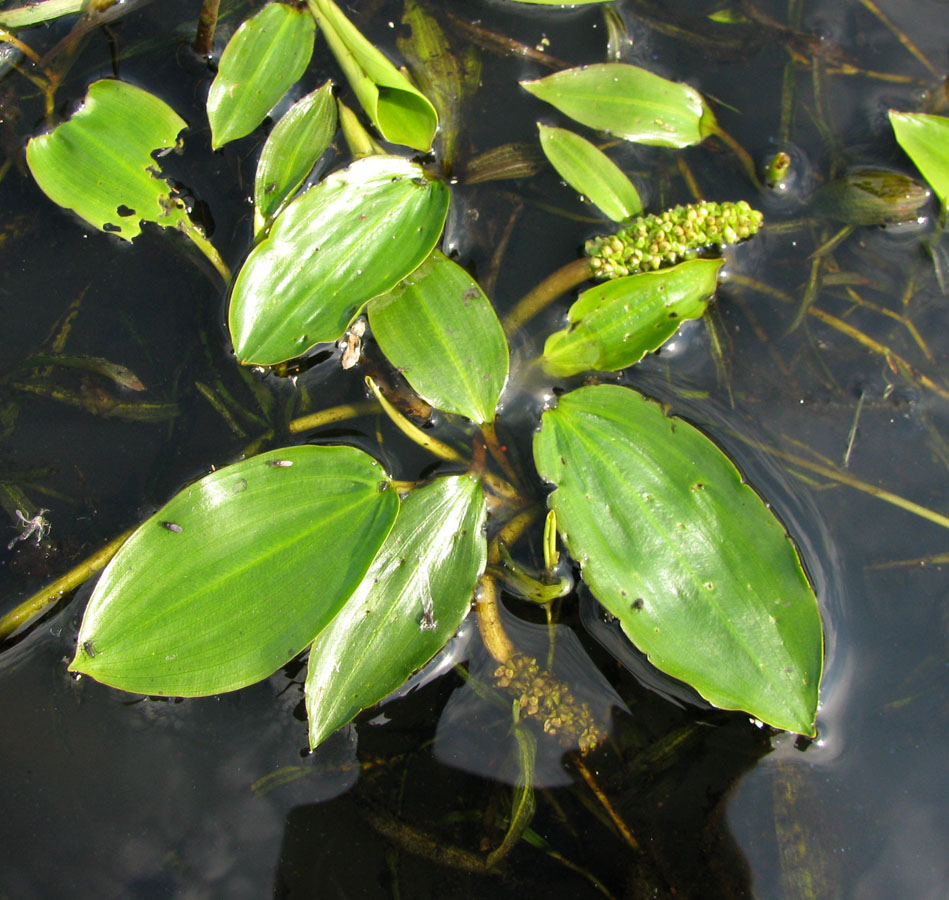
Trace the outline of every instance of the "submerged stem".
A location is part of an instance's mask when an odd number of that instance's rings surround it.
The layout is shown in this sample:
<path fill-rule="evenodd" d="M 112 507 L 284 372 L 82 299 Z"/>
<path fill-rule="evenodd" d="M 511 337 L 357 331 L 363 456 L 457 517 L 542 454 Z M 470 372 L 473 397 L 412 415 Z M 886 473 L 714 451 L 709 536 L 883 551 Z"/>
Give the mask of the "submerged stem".
<path fill-rule="evenodd" d="M 503 320 L 504 331 L 509 336 L 513 334 L 532 318 L 543 310 L 564 293 L 592 278 L 592 271 L 589 258 L 583 257 L 567 264 L 546 278 L 519 301 Z"/>
<path fill-rule="evenodd" d="M 64 594 L 77 588 L 89 578 L 103 569 L 132 533 L 134 528 L 124 532 L 62 576 L 20 604 L 0 619 L 0 641 L 5 639 L 58 601 Z"/>
<path fill-rule="evenodd" d="M 226 284 L 230 284 L 231 276 L 230 269 L 223 260 L 215 247 L 205 236 L 199 227 L 186 218 L 180 222 L 180 229 L 194 244 L 201 253 L 209 260 Z"/>

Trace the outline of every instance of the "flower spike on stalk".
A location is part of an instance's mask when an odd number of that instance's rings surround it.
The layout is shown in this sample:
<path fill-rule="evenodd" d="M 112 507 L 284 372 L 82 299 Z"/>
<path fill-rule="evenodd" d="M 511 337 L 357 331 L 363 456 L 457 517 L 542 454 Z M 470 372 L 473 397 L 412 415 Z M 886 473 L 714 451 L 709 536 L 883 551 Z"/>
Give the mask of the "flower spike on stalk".
<path fill-rule="evenodd" d="M 701 250 L 733 243 L 749 238 L 759 230 L 763 221 L 762 213 L 751 208 L 745 201 L 719 203 L 702 201 L 697 203 L 677 206 L 661 213 L 637 217 L 626 227 L 615 234 L 593 238 L 586 243 L 585 249 L 594 277 L 603 280 L 654 270 L 695 256 Z"/>

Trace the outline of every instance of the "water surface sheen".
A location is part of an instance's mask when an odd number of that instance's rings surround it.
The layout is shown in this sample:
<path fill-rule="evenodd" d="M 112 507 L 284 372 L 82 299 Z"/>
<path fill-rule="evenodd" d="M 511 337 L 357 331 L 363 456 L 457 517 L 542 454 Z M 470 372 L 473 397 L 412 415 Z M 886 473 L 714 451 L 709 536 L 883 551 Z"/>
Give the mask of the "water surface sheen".
<path fill-rule="evenodd" d="M 745 199 L 764 210 L 768 228 L 753 241 L 731 251 L 710 322 L 689 323 L 668 347 L 619 379 L 661 400 L 719 441 L 787 525 L 819 592 L 828 653 L 816 742 L 759 729 L 743 715 L 712 710 L 691 692 L 646 670 L 585 593 L 565 605 L 560 673 L 592 704 L 614 705 L 611 740 L 589 761 L 596 780 L 644 848 L 631 852 L 576 772 L 542 749 L 533 846 L 522 841 L 497 874 L 474 873 L 467 857 L 498 845 L 510 802 L 509 723 L 464 686 L 449 664 L 465 660 L 476 675 L 492 668 L 469 629 L 440 663 L 445 675 L 361 717 L 308 756 L 299 662 L 255 687 L 219 697 L 174 702 L 127 695 L 66 673 L 90 585 L 25 636 L 0 648 L 1 898 L 384 898 L 669 897 L 780 900 L 939 900 L 949 894 L 949 782 L 946 778 L 949 639 L 944 527 L 874 495 L 874 486 L 941 513 L 949 512 L 945 303 L 923 243 L 934 233 L 935 205 L 910 228 L 857 227 L 824 263 L 811 310 L 793 327 L 812 270 L 811 253 L 842 226 L 813 212 L 809 192 L 855 165 L 883 166 L 919 177 L 892 137 L 887 109 L 946 112 L 947 22 L 945 2 L 879 0 L 885 22 L 860 0 L 760 0 L 754 4 L 620 0 L 612 5 L 630 32 L 622 59 L 691 84 L 713 99 L 719 122 L 759 163 L 781 148 L 791 153 L 796 174 L 784 193 L 757 189 L 728 149 L 715 140 L 679 153 L 623 144 L 609 153 L 635 179 L 650 212 L 691 199 L 681 159 L 707 199 Z M 0 77 L 0 164 L 14 160 L 0 183 L 0 376 L 33 354 L 79 297 L 66 352 L 109 358 L 135 370 L 153 399 L 179 403 L 176 419 L 152 424 L 98 416 L 47 397 L 22 393 L 15 426 L 0 442 L 0 483 L 16 485 L 49 511 L 50 543 L 44 552 L 16 543 L 13 518 L 0 517 L 0 615 L 95 548 L 154 511 L 187 481 L 236 458 L 255 435 L 234 433 L 194 386 L 219 377 L 241 404 L 252 404 L 228 347 L 223 292 L 181 241 L 149 230 L 130 247 L 52 206 L 24 173 L 20 148 L 43 115 L 42 99 L 29 81 L 11 72 Z M 251 184 L 262 131 L 212 154 L 204 104 L 212 74 L 187 48 L 199 2 L 144 3 L 86 38 L 57 95 L 57 114 L 68 113 L 94 79 L 113 75 L 113 47 L 120 77 L 159 94 L 189 122 L 184 151 L 162 164 L 213 218 L 213 240 L 235 268 L 251 245 Z M 574 257 L 585 238 L 610 228 L 548 169 L 531 179 L 458 186 L 445 246 L 484 281 L 502 312 L 545 275 Z M 607 31 L 600 6 L 550 10 L 501 0 L 444 0 L 437 9 L 576 65 L 604 61 Z M 538 62 L 482 48 L 482 87 L 469 103 L 456 172 L 474 155 L 513 141 L 536 141 L 536 122 L 570 124 L 515 84 L 548 73 Z M 515 368 L 503 411 L 524 445 L 555 385 L 517 367 L 565 317 L 563 300 L 514 342 Z M 302 391 L 319 407 L 363 398 L 362 379 L 325 354 L 297 381 L 264 381 L 291 417 Z M 376 454 L 397 478 L 415 478 L 427 464 L 389 427 L 366 418 L 310 438 L 355 443 Z M 402 0 L 358 0 L 345 6 L 371 39 L 395 56 Z M 338 75 L 319 38 L 304 90 Z M 20 35 L 43 54 L 69 31 L 66 22 Z M 534 617 L 513 625 L 520 641 L 545 653 L 546 631 Z M 248 10 L 248 3 L 224 3 L 217 51 Z M 708 20 L 723 8 L 757 11 L 767 24 Z M 104 388 L 64 369 L 62 384 L 76 395 Z M 491 266 L 512 215 L 511 237 L 496 274 Z M 460 48 L 472 34 L 454 30 Z"/>

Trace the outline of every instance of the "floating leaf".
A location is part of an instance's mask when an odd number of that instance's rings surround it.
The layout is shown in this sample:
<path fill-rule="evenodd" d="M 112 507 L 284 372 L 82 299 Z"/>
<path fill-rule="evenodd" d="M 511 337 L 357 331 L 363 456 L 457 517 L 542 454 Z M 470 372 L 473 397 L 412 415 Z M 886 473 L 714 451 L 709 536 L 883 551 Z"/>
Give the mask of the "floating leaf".
<path fill-rule="evenodd" d="M 581 388 L 560 398 L 557 408 L 544 413 L 542 427 L 533 444 L 538 472 L 557 487 L 549 498 L 564 543 L 581 565 L 583 577 L 600 603 L 619 619 L 625 632 L 658 668 L 694 686 L 709 701 L 722 708 L 744 710 L 775 727 L 813 735 L 822 663 L 822 632 L 817 604 L 795 549 L 781 525 L 718 447 L 685 421 L 664 415 L 662 407 L 629 389 L 611 384 Z"/>
<path fill-rule="evenodd" d="M 332 0 L 308 0 L 309 6 L 320 25 L 325 38 L 364 110 L 385 140 L 424 151 L 430 150 L 438 124 L 438 116 L 430 101 L 378 50 L 357 30 Z"/>
<path fill-rule="evenodd" d="M 207 102 L 208 115 L 212 133 L 212 148 L 217 149 L 230 141 L 246 136 L 260 124 L 270 110 L 305 71 L 313 52 L 315 25 L 313 18 L 306 10 L 283 3 L 270 3 L 240 26 L 226 46 L 221 56 L 218 72 L 211 86 Z"/>
<path fill-rule="evenodd" d="M 399 501 L 380 465 L 365 453 L 351 447 L 297 446 L 256 456 L 210 474 L 184 490 L 138 528 L 106 568 L 90 600 L 80 629 L 76 656 L 69 668 L 121 689 L 157 695 L 198 696 L 236 689 L 263 679 L 302 651 L 336 614 L 360 582 L 396 518 Z"/>
<path fill-rule="evenodd" d="M 468 612 L 476 583 L 486 563 L 486 542 L 483 531 L 486 513 L 481 485 L 467 475 L 443 478 L 413 491 L 404 502 L 395 525 L 358 589 L 330 625 L 322 631 L 311 648 L 306 683 L 306 699 L 311 747 L 315 747 L 331 733 L 399 687 L 413 671 L 428 662 L 456 631 Z"/>
<path fill-rule="evenodd" d="M 317 343 L 337 340 L 364 304 L 411 273 L 428 256 L 441 234 L 449 202 L 448 185 L 430 178 L 420 166 L 398 157 L 374 156 L 358 160 L 345 169 L 332 174 L 294 200 L 279 214 L 266 238 L 251 252 L 237 277 L 230 300 L 229 327 L 238 358 L 247 364 L 272 365 L 300 355 Z"/>
<path fill-rule="evenodd" d="M 717 130 L 714 115 L 700 94 L 688 85 L 667 80 L 642 68 L 622 63 L 606 63 L 563 70 L 539 80 L 520 83 L 526 90 L 582 124 L 638 143 L 679 148 L 699 143 Z"/>
<path fill-rule="evenodd" d="M 31 139 L 27 147 L 27 163 L 38 185 L 54 202 L 73 211 L 96 228 L 130 241 L 140 233 L 142 221 L 154 222 L 164 227 L 174 227 L 188 219 L 183 206 L 171 197 L 170 189 L 152 155 L 153 151 L 174 148 L 178 133 L 187 125 L 167 104 L 144 90 L 116 80 L 100 80 L 90 85 L 84 103 L 74 115 L 51 132 Z"/>
<path fill-rule="evenodd" d="M 566 129 L 551 127 L 538 123 L 541 146 L 547 158 L 564 180 L 614 221 L 620 222 L 642 213 L 642 205 L 638 192 L 627 176 L 601 151 L 586 139 Z"/>
<path fill-rule="evenodd" d="M 509 351 L 502 327 L 490 302 L 474 279 L 461 267 L 436 250 L 418 269 L 389 292 L 375 299 L 369 306 L 369 317 L 374 336 L 387 357 L 420 396 L 436 408 L 468 417 L 479 424 L 493 422 L 497 405 L 508 375 Z"/>
<path fill-rule="evenodd" d="M 635 364 L 674 335 L 683 321 L 702 316 L 716 289 L 718 274 L 724 261 L 720 259 L 694 259 L 667 269 L 617 278 L 583 292 L 569 310 L 569 327 L 551 335 L 546 341 L 542 361 L 544 369 L 553 376 L 564 377 L 591 370 L 614 371 Z"/>
<path fill-rule="evenodd" d="M 949 118 L 935 115 L 907 113 L 890 110 L 888 115 L 897 140 L 935 191 L 941 202 L 944 212 L 949 208 Z"/>
<path fill-rule="evenodd" d="M 332 92 L 332 81 L 327 81 L 322 87 L 299 100 L 283 115 L 268 137 L 260 156 L 255 176 L 255 219 L 258 229 L 275 216 L 288 199 L 298 190 L 332 140 L 337 128 L 336 104 Z"/>

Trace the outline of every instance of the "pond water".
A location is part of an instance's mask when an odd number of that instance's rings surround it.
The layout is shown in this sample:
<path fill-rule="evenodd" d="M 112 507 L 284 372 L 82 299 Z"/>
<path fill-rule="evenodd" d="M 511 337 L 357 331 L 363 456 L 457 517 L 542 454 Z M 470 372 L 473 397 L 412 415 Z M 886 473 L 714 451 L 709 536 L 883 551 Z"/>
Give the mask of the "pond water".
<path fill-rule="evenodd" d="M 926 246 L 937 228 L 934 202 L 911 227 L 857 227 L 815 265 L 811 254 L 842 227 L 808 202 L 811 189 L 856 165 L 884 166 L 919 177 L 893 140 L 887 109 L 944 111 L 949 25 L 944 1 L 766 0 L 744 4 L 620 0 L 612 5 L 629 32 L 622 58 L 697 87 L 714 102 L 719 122 L 759 162 L 782 148 L 792 153 L 795 177 L 785 193 L 756 189 L 730 150 L 714 140 L 680 153 L 628 145 L 609 150 L 635 178 L 650 211 L 692 199 L 685 172 L 710 199 L 746 199 L 766 212 L 766 231 L 731 252 L 713 313 L 621 378 L 700 426 L 725 448 L 788 526 L 818 590 L 828 647 L 816 741 L 758 728 L 743 715 L 712 710 L 647 672 L 584 593 L 563 606 L 561 672 L 580 695 L 614 709 L 610 740 L 587 761 L 591 777 L 641 847 L 633 853 L 588 784 L 550 748 L 540 750 L 534 829 L 494 873 L 477 872 L 477 855 L 498 844 L 511 799 L 504 722 L 451 671 L 374 710 L 308 755 L 299 661 L 254 687 L 218 697 L 174 702 L 127 695 L 65 672 L 91 583 L 0 648 L 1 898 L 182 898 L 673 897 L 778 900 L 938 900 L 949 895 L 949 782 L 944 775 L 949 729 L 949 615 L 945 519 L 949 464 L 949 335 L 933 259 L 946 270 L 945 248 Z M 42 95 L 30 81 L 11 71 L 0 78 L 0 489 L 0 615 L 152 511 L 188 481 L 237 458 L 260 431 L 245 417 L 230 425 L 207 400 L 208 389 L 255 408 L 229 349 L 220 284 L 179 240 L 147 230 L 132 246 L 93 230 L 46 200 L 26 173 L 20 148 L 43 118 Z M 574 65 L 605 60 L 608 30 L 600 6 L 551 10 L 498 0 L 445 0 L 437 11 L 459 49 L 481 31 L 482 85 L 466 109 L 447 246 L 484 281 L 502 311 L 607 226 L 547 169 L 528 179 L 465 183 L 466 161 L 503 143 L 536 140 L 535 122 L 566 123 L 515 83 L 550 71 L 487 40 L 497 33 Z M 51 63 L 64 68 L 56 112 L 69 112 L 93 79 L 114 74 L 157 93 L 189 122 L 183 155 L 165 158 L 164 167 L 195 199 L 226 262 L 236 267 L 250 246 L 250 190 L 260 133 L 212 154 L 203 106 L 212 74 L 187 48 L 199 3 L 139 3 Z M 360 374 L 339 372 L 337 355 L 321 358 L 297 380 L 259 379 L 285 421 L 305 410 L 364 398 Z M 131 368 L 147 387 L 144 403 L 165 404 L 149 422 L 114 415 L 114 404 L 142 401 L 89 374 L 23 366 L 67 330 L 63 352 L 104 358 Z M 399 478 L 415 478 L 426 465 L 391 427 L 372 416 L 303 436 L 312 442 L 351 440 L 379 455 Z M 504 402 L 511 442 L 526 442 L 550 387 L 516 369 Z M 394 55 L 402 3 L 360 0 L 346 7 L 369 37 Z M 17 496 L 48 509 L 49 541 L 13 543 Z M 527 358 L 567 309 L 563 299 L 514 344 L 515 363 Z M 477 673 L 489 665 L 473 628 L 463 630 L 450 658 Z M 533 614 L 510 602 L 519 643 L 542 647 L 547 635 Z M 20 34 L 40 55 L 55 48 L 72 26 L 68 21 Z M 218 50 L 252 5 L 223 3 Z M 306 90 L 336 73 L 319 42 Z M 758 23 L 709 20 L 722 7 L 759 16 Z M 813 277 L 820 279 L 799 325 L 796 317 Z"/>

